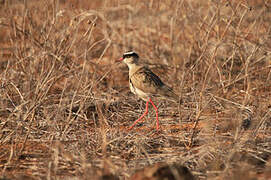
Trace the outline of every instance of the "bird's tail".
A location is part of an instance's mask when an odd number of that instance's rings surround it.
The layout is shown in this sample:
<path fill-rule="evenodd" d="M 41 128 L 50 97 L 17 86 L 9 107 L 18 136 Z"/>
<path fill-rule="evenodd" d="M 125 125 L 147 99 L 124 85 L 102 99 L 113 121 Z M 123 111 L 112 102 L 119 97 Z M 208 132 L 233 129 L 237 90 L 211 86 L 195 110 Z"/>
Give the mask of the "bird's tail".
<path fill-rule="evenodd" d="M 181 104 L 181 100 L 179 96 L 174 92 L 172 88 L 171 88 L 166 85 L 164 85 L 162 89 L 161 95 L 163 95 L 163 96 L 171 99 L 172 100 L 177 101 L 175 102 L 180 102 Z"/>

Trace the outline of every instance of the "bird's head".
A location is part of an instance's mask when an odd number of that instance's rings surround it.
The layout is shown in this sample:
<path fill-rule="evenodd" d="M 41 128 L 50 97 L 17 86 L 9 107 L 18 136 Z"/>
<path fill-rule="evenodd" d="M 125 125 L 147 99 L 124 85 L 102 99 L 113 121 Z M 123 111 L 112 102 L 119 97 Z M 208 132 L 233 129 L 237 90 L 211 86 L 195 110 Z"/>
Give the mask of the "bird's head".
<path fill-rule="evenodd" d="M 137 64 L 139 58 L 138 54 L 132 51 L 124 53 L 122 58 L 119 59 L 119 61 L 122 61 L 128 65 L 129 64 Z"/>

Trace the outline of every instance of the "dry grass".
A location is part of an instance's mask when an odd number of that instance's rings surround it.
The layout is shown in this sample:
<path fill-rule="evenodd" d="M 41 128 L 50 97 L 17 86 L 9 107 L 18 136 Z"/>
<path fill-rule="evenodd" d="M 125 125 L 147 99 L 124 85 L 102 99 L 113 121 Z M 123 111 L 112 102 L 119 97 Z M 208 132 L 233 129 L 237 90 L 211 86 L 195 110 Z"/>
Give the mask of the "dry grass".
<path fill-rule="evenodd" d="M 127 180 L 135 171 L 158 162 L 175 163 L 186 165 L 198 179 L 247 179 L 251 178 L 266 179 L 271 178 L 271 23 L 271 0 L 240 1 L 203 1 L 199 0 L 161 1 L 121 1 L 113 0 L 71 1 L 67 2 L 62 0 L 40 1 L 2 0 L 0 6 L 0 154 L 0 178 L 15 179 L 81 179 L 100 178 L 104 174 L 110 173 Z M 137 52 L 161 77 L 166 83 L 171 85 L 183 100 L 182 104 L 164 101 L 159 101 L 161 130 L 158 134 L 155 129 L 155 115 L 152 110 L 142 125 L 131 131 L 126 130 L 144 110 L 144 103 L 130 92 L 128 86 L 128 67 L 113 62 L 126 51 L 132 49 Z"/>

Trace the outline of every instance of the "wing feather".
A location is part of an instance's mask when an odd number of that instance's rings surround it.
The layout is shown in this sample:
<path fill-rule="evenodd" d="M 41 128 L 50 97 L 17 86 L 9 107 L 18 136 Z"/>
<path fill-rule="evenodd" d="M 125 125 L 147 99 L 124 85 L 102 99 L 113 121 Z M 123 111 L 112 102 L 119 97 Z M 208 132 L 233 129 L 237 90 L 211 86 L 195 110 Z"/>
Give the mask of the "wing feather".
<path fill-rule="evenodd" d="M 174 93 L 172 89 L 163 83 L 161 79 L 149 69 L 147 67 L 143 67 L 134 72 L 133 74 L 130 78 L 130 80 L 135 88 L 137 88 L 144 92 L 153 96 L 159 95 L 161 96 L 172 97 L 176 99 L 178 99 L 178 96 Z"/>

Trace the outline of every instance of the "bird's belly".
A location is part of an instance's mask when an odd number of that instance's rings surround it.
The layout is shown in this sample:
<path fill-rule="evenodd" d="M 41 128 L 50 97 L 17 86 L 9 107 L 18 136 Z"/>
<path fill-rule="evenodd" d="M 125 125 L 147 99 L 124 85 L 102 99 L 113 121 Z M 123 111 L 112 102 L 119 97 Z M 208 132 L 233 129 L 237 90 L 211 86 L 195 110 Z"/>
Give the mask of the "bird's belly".
<path fill-rule="evenodd" d="M 137 95 L 144 100 L 147 101 L 149 97 L 149 94 L 144 92 L 141 90 L 135 87 L 130 83 L 130 88 L 131 92 L 132 92 Z"/>

